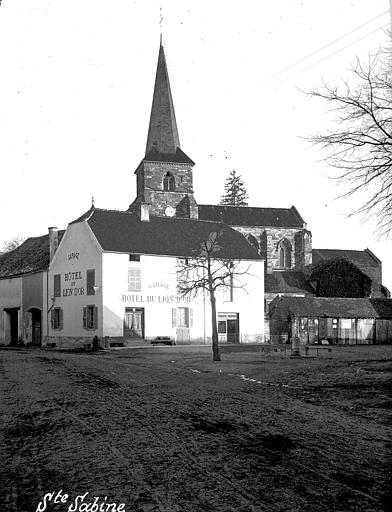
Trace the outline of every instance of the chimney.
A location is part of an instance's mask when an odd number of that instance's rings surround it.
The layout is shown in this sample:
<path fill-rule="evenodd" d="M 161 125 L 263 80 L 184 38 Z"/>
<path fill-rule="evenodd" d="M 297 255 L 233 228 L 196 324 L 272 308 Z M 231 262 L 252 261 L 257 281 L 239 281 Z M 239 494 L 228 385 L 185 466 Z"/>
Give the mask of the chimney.
<path fill-rule="evenodd" d="M 140 206 L 140 220 L 143 222 L 149 222 L 150 220 L 150 205 L 145 203 L 141 203 Z"/>
<path fill-rule="evenodd" d="M 50 258 L 50 262 L 51 262 L 58 247 L 58 234 L 57 227 L 50 227 L 48 228 L 49 234 L 49 242 Z"/>

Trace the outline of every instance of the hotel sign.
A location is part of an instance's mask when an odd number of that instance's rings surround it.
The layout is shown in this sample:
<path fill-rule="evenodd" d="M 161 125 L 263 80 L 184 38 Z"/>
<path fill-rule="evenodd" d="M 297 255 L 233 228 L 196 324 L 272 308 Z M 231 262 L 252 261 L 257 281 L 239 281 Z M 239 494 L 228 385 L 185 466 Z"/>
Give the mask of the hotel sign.
<path fill-rule="evenodd" d="M 81 271 L 72 271 L 64 273 L 64 280 L 71 288 L 63 288 L 62 293 L 62 297 L 85 295 L 85 290 L 84 286 L 77 286 L 82 279 L 83 281 L 83 276 Z"/>
<path fill-rule="evenodd" d="M 139 303 L 141 302 L 146 303 L 167 304 L 190 303 L 190 297 L 186 297 L 175 295 L 153 295 L 131 294 L 122 294 L 122 302 L 127 303 Z"/>

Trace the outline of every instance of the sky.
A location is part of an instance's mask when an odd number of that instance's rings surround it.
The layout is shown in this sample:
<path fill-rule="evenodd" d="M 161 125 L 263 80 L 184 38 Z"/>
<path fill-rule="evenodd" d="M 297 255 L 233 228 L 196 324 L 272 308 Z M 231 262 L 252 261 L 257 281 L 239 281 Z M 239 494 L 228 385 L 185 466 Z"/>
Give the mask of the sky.
<path fill-rule="evenodd" d="M 383 261 L 384 284 L 392 290 L 391 239 L 377 239 L 374 220 L 348 216 L 365 198 L 337 199 L 344 191 L 333 178 L 334 172 L 324 161 L 325 154 L 306 140 L 312 135 L 334 126 L 334 116 L 322 102 L 304 93 L 327 81 L 335 86 L 350 78 L 350 68 L 358 57 L 365 60 L 381 46 L 388 45 L 389 0 L 283 0 L 272 2 L 257 0 L 227 1 L 209 0 L 67 0 L 2 0 L 0 10 L 0 167 L 1 171 L 0 244 L 15 236 L 38 236 L 46 233 L 49 225 L 63 229 L 90 207 L 92 196 L 98 208 L 125 210 L 135 197 L 135 169 L 144 155 L 160 38 L 160 7 L 163 15 L 162 30 L 182 150 L 195 161 L 194 182 L 196 200 L 202 204 L 217 204 L 222 194 L 226 177 L 233 168 L 242 176 L 249 194 L 249 206 L 296 207 L 313 233 L 313 248 L 370 249 Z"/>

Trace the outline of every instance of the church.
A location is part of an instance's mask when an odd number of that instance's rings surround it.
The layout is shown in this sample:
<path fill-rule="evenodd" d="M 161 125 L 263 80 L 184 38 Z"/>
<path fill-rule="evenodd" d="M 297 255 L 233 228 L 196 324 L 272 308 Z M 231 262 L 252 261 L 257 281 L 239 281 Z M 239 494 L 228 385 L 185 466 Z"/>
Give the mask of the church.
<path fill-rule="evenodd" d="M 237 284 L 229 280 L 216 295 L 219 341 L 237 343 L 286 342 L 294 335 L 300 336 L 302 343 L 317 342 L 332 335 L 338 344 L 343 338 L 338 334 L 345 324 L 338 318 L 353 320 L 348 342 L 356 344 L 358 320 L 353 313 L 361 300 L 367 322 L 366 343 L 376 340 L 376 320 L 383 321 L 388 333 L 392 320 L 392 309 L 389 291 L 382 284 L 381 262 L 370 250 L 356 251 L 313 249 L 311 232 L 295 206 L 287 208 L 271 208 L 198 204 L 193 187 L 193 161 L 181 148 L 164 49 L 161 42 L 159 52 L 145 155 L 136 169 L 136 197 L 126 211 L 103 210 L 94 206 L 69 224 L 65 232 L 50 227 L 48 235 L 28 239 L 17 249 L 0 257 L 0 344 L 24 343 L 62 348 L 89 347 L 96 336 L 104 346 L 167 343 L 211 343 L 211 310 L 207 292 L 192 296 L 178 294 L 178 272 L 182 264 L 200 252 L 200 246 L 213 235 L 219 237 L 219 253 L 217 259 L 234 263 L 242 268 Z M 338 314 L 335 307 L 321 311 L 319 297 L 345 297 Z M 325 322 L 325 331 L 319 330 L 319 316 L 334 315 Z M 376 310 L 368 305 L 370 300 L 380 300 L 383 307 Z M 301 309 L 301 320 L 293 321 L 294 311 Z M 302 299 L 306 300 L 299 309 L 295 307 Z"/>

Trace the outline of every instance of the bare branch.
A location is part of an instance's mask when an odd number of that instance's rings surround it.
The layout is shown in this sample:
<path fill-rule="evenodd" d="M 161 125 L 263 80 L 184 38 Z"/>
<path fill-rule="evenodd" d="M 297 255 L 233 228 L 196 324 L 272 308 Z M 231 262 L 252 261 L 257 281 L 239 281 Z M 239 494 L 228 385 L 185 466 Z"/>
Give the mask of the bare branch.
<path fill-rule="evenodd" d="M 14 250 L 18 247 L 25 241 L 25 237 L 21 236 L 16 236 L 4 242 L 2 249 L 3 252 L 10 252 Z"/>
<path fill-rule="evenodd" d="M 202 242 L 200 248 L 189 258 L 178 259 L 177 282 L 177 290 L 179 294 L 186 296 L 195 297 L 201 293 L 206 293 L 209 295 L 211 307 L 213 360 L 216 361 L 220 360 L 218 337 L 215 293 L 222 288 L 228 290 L 231 296 L 234 289 L 245 289 L 246 285 L 243 281 L 243 276 L 249 275 L 250 265 L 245 265 L 239 260 L 233 260 L 220 257 L 222 247 L 219 241 L 224 232 L 211 232 L 207 239 Z"/>
<path fill-rule="evenodd" d="M 324 83 L 322 88 L 309 92 L 311 96 L 327 101 L 338 115 L 336 130 L 319 133 L 307 140 L 322 147 L 326 152 L 325 160 L 340 173 L 333 178 L 346 186 L 346 191 L 339 198 L 346 198 L 363 190 L 370 194 L 370 199 L 350 214 L 374 215 L 377 220 L 377 229 L 380 235 L 386 235 L 392 227 L 391 210 L 392 174 L 392 74 L 389 61 L 390 57 L 386 52 L 381 51 L 370 57 L 365 65 L 358 59 L 352 71 L 358 83 L 353 89 L 346 81 L 341 88 Z"/>

